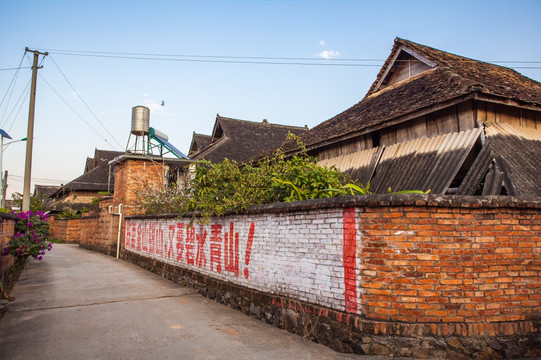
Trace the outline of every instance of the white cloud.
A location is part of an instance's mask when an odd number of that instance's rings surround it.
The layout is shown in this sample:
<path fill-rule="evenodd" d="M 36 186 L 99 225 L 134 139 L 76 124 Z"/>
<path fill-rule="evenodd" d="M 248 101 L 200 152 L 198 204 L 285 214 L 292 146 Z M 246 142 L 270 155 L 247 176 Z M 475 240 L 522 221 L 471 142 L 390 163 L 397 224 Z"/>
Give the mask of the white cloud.
<path fill-rule="evenodd" d="M 166 118 L 178 118 L 180 114 L 173 112 L 167 111 L 167 106 L 162 105 L 162 100 L 157 100 L 150 98 L 148 99 L 144 99 L 142 102 L 144 106 L 148 107 L 151 112 L 151 120 L 153 115 L 159 115 L 159 117 Z"/>
<path fill-rule="evenodd" d="M 143 102 L 144 105 L 149 108 L 151 112 L 154 111 L 161 110 L 161 101 L 157 101 L 153 99 L 145 99 Z"/>
<path fill-rule="evenodd" d="M 330 50 L 324 50 L 317 54 L 317 56 L 327 59 L 330 59 L 339 55 L 340 54 L 338 51 Z"/>
<path fill-rule="evenodd" d="M 319 43 L 319 45 L 324 46 L 326 45 L 326 42 L 324 40 L 320 40 Z"/>

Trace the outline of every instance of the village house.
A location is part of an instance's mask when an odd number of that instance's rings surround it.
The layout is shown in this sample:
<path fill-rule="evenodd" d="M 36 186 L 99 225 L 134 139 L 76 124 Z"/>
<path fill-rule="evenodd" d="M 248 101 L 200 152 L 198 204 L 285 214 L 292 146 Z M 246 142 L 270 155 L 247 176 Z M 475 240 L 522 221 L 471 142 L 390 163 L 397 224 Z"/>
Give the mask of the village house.
<path fill-rule="evenodd" d="M 217 114 L 216 119 L 211 136 L 198 134 L 194 132 L 189 152 L 189 158 L 193 160 L 207 160 L 213 163 L 218 163 L 226 159 L 232 160 L 238 163 L 246 162 L 257 156 L 273 150 L 281 146 L 286 140 L 288 133 L 299 135 L 307 131 L 307 127 L 301 127 L 273 124 L 269 123 L 266 119 L 261 122 L 255 122 L 224 117 Z"/>
<path fill-rule="evenodd" d="M 193 134 L 188 154 L 188 157 L 192 157 L 197 153 L 208 146 L 212 140 L 212 136 L 209 135 L 199 134 L 194 131 Z"/>
<path fill-rule="evenodd" d="M 376 193 L 416 189 L 438 194 L 541 196 L 541 179 L 539 171 L 541 167 L 541 84 L 511 69 L 467 58 L 402 39 L 396 38 L 391 52 L 366 95 L 359 103 L 301 135 L 310 155 L 318 156 L 320 165 L 335 166 L 340 170 L 348 173 L 364 184 L 370 183 L 370 190 Z M 291 144 L 289 154 L 296 152 Z"/>
<path fill-rule="evenodd" d="M 52 209 L 61 210 L 67 206 L 74 210 L 80 210 L 84 207 L 88 207 L 98 195 L 100 193 L 112 192 L 114 188 L 114 168 L 110 167 L 109 162 L 118 156 L 122 155 L 123 152 L 101 150 L 95 149 L 94 157 L 88 157 L 85 163 L 84 173 L 68 183 L 62 186 L 49 196 L 55 199 Z"/>

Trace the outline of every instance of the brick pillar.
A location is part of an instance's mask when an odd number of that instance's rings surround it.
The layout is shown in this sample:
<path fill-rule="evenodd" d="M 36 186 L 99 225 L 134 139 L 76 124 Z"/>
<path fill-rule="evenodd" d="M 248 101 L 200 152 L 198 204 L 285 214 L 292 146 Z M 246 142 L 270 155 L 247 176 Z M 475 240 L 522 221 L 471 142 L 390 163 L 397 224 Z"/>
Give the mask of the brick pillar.
<path fill-rule="evenodd" d="M 154 162 L 145 157 L 137 158 L 128 157 L 130 158 L 120 159 L 115 168 L 115 176 L 114 197 L 113 202 L 114 206 L 121 204 L 126 206 L 134 203 L 138 192 L 142 189 L 145 183 L 152 184 L 158 186 L 163 186 L 165 181 L 165 176 L 166 170 L 164 165 L 159 162 Z"/>

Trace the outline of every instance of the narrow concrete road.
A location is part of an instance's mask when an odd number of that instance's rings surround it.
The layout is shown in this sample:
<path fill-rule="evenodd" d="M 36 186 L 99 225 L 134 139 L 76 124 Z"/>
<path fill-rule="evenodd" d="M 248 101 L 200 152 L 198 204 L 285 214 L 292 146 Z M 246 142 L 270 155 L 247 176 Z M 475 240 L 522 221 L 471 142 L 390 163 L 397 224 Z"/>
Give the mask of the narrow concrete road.
<path fill-rule="evenodd" d="M 385 358 L 339 354 L 327 348 L 266 324 L 199 295 L 191 288 L 181 286 L 130 264 L 101 254 L 84 250 L 75 245 L 57 245 L 39 262 L 31 260 L 10 295 L 17 298 L 7 305 L 7 312 L 0 321 L 0 359 L 13 359 L 220 359 L 383 359 Z"/>

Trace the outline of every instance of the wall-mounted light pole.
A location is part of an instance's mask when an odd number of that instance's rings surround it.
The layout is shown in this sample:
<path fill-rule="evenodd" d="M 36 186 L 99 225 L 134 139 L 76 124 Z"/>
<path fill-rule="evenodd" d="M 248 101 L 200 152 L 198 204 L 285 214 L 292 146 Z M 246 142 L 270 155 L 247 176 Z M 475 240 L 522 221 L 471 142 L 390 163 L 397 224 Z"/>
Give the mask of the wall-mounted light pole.
<path fill-rule="evenodd" d="M 13 139 L 2 129 L 0 129 L 0 190 L 2 195 L 1 198 L 1 202 L 0 207 L 5 208 L 5 189 L 6 185 L 5 178 L 3 172 L 3 152 L 5 148 L 9 145 L 13 143 L 27 140 L 27 138 L 22 139 L 13 141 L 4 144 L 4 138 L 9 139 Z"/>

